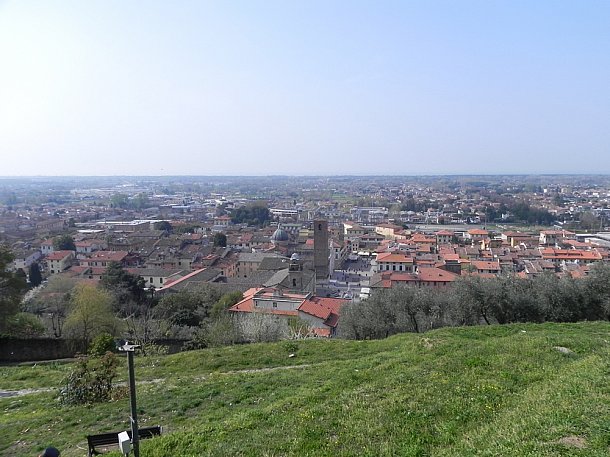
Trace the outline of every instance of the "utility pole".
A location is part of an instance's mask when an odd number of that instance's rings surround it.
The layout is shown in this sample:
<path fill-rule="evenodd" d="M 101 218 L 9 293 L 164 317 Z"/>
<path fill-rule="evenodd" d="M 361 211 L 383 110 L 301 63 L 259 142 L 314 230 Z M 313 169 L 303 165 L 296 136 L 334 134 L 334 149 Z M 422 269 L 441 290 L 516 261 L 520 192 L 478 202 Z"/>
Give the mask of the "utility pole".
<path fill-rule="evenodd" d="M 138 345 L 130 345 L 126 341 L 124 345 L 119 347 L 119 351 L 127 352 L 129 377 L 130 397 L 131 414 L 130 418 L 131 422 L 131 440 L 134 453 L 134 457 L 139 457 L 139 436 L 137 415 L 136 396 L 134 361 L 134 355 L 135 349 L 141 347 Z"/>

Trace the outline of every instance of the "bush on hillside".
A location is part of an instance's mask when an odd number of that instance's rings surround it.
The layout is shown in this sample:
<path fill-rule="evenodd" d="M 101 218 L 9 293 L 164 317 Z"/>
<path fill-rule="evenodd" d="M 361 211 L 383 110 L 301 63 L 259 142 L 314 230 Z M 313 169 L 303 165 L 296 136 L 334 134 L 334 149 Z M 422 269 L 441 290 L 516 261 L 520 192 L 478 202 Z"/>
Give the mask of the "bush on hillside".
<path fill-rule="evenodd" d="M 43 334 L 45 330 L 44 326 L 41 321 L 40 318 L 35 315 L 30 313 L 22 312 L 23 313 L 18 313 L 12 316 L 8 319 L 9 327 L 7 334 L 14 337 L 25 338 L 30 338 L 39 336 Z"/>
<path fill-rule="evenodd" d="M 254 343 L 265 342 L 272 342 L 286 339 L 291 335 L 286 320 L 274 315 L 262 313 L 248 313 L 247 315 L 239 316 L 235 321 L 238 332 L 244 342 Z"/>
<path fill-rule="evenodd" d="M 111 334 L 106 333 L 102 333 L 94 338 L 90 345 L 88 349 L 88 353 L 90 356 L 99 357 L 103 356 L 107 352 L 117 352 L 116 344 L 114 339 Z"/>
<path fill-rule="evenodd" d="M 112 381 L 117 376 L 118 357 L 110 351 L 98 358 L 79 357 L 73 370 L 64 381 L 63 386 L 60 390 L 60 403 L 67 405 L 79 405 L 92 403 L 105 402 L 110 400 L 112 395 Z"/>

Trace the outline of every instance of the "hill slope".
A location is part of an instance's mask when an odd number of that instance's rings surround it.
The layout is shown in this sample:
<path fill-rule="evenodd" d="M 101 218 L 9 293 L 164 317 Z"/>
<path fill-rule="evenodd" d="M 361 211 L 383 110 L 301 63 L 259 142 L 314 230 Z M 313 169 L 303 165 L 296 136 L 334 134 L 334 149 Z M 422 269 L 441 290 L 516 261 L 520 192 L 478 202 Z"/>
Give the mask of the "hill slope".
<path fill-rule="evenodd" d="M 155 381 L 140 384 L 137 391 L 142 425 L 163 424 L 169 433 L 161 438 L 142 442 L 141 457 L 221 455 L 278 455 L 529 456 L 606 456 L 610 450 L 610 324 L 604 323 L 521 325 L 444 329 L 422 335 L 406 334 L 379 341 L 308 341 L 242 346 L 185 353 L 164 357 L 138 358 L 136 367 L 138 381 Z M 31 455 L 45 443 L 53 441 L 64 448 L 63 456 L 82 455 L 85 434 L 127 428 L 128 399 L 89 408 L 59 407 L 50 392 L 30 396 L 0 400 L 4 410 L 0 451 L 12 455 Z M 25 368 L 2 368 L 3 388 L 27 386 L 34 378 L 31 374 L 18 376 Z M 27 368 L 51 379 L 55 382 L 66 370 L 65 366 Z M 569 348 L 570 353 L 561 353 L 556 347 Z"/>

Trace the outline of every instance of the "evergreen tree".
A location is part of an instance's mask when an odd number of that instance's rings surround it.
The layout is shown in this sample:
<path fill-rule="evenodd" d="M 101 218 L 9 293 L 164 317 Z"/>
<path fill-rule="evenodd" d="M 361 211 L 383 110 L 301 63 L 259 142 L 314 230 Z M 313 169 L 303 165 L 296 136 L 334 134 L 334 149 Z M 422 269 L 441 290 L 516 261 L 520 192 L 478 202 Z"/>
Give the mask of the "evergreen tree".
<path fill-rule="evenodd" d="M 145 298 L 144 286 L 146 281 L 140 276 L 135 275 L 128 272 L 117 262 L 111 262 L 108 266 L 105 273 L 102 275 L 100 283 L 102 287 L 113 294 L 117 307 L 121 308 L 129 302 L 132 301 L 140 304 Z"/>
<path fill-rule="evenodd" d="M 4 332 L 8 330 L 8 324 L 11 318 L 19 312 L 20 308 L 20 302 L 27 285 L 24 277 L 15 273 L 7 271 L 7 267 L 13 260 L 13 254 L 4 246 L 0 246 L 0 332 Z"/>
<path fill-rule="evenodd" d="M 76 251 L 76 247 L 73 239 L 71 235 L 66 234 L 60 236 L 53 239 L 53 244 L 54 250 L 69 250 Z"/>
<path fill-rule="evenodd" d="M 158 221 L 160 222 L 155 222 L 154 225 L 155 230 L 159 230 L 164 231 L 169 233 L 171 232 L 173 228 L 171 224 L 167 221 Z"/>
<path fill-rule="evenodd" d="M 29 281 L 32 287 L 36 287 L 40 285 L 42 282 L 42 277 L 40 269 L 39 264 L 35 262 L 30 265 L 29 270 Z"/>
<path fill-rule="evenodd" d="M 220 232 L 218 232 L 214 234 L 213 241 L 213 245 L 216 247 L 226 247 L 227 245 L 227 237 L 224 233 Z"/>

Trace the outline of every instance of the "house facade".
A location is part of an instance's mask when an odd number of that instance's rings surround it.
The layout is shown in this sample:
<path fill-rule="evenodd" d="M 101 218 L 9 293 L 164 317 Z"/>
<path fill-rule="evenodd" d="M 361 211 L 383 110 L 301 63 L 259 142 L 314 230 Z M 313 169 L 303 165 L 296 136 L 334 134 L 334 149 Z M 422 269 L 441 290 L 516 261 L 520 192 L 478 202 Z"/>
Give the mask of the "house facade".
<path fill-rule="evenodd" d="M 252 317 L 257 313 L 271 315 L 281 319 L 297 318 L 307 323 L 310 329 L 311 334 L 319 336 L 330 337 L 335 335 L 339 317 L 339 311 L 341 307 L 347 300 L 335 298 L 327 298 L 317 297 L 310 294 L 286 293 L 276 288 L 255 288 L 244 292 L 244 299 L 231 307 L 229 311 L 245 318 Z"/>
<path fill-rule="evenodd" d="M 415 273 L 415 264 L 413 258 L 405 254 L 398 252 L 384 252 L 377 255 L 375 268 L 375 272 L 391 271 L 396 272 Z"/>
<path fill-rule="evenodd" d="M 46 257 L 47 267 L 50 274 L 56 274 L 62 272 L 72 265 L 72 263 L 75 257 L 75 252 L 70 250 L 63 250 L 59 251 L 55 251 Z"/>

